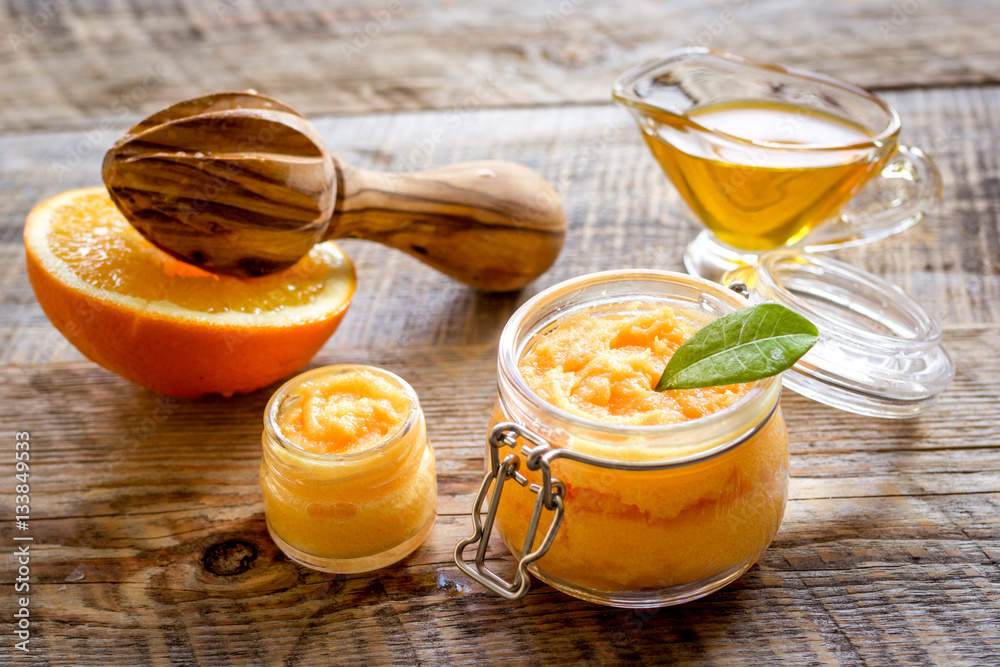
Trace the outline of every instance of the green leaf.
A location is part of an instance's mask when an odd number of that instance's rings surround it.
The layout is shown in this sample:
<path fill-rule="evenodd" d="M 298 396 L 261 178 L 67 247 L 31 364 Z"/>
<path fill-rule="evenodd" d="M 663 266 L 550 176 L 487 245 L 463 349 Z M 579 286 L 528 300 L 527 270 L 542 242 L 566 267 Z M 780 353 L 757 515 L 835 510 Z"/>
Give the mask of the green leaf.
<path fill-rule="evenodd" d="M 678 348 L 669 361 L 656 387 L 656 391 L 716 386 L 754 381 L 776 375 L 789 368 L 818 341 L 818 331 L 810 321 L 801 315 L 779 304 L 766 303 L 738 310 L 718 318 L 705 326 Z"/>

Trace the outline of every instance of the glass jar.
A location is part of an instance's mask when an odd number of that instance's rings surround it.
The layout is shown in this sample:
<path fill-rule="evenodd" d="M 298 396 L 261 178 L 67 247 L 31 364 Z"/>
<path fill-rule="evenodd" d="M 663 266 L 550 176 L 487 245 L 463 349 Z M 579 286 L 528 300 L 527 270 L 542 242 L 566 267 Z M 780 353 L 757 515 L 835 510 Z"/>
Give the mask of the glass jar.
<path fill-rule="evenodd" d="M 407 556 L 425 540 L 436 518 L 437 493 L 434 452 L 427 438 L 424 416 L 413 388 L 398 376 L 378 368 L 356 365 L 339 365 L 320 368 L 297 376 L 279 388 L 269 401 L 264 414 L 263 453 L 260 475 L 268 531 L 281 550 L 293 560 L 317 570 L 336 573 L 364 572 L 384 567 Z M 301 392 L 304 383 L 350 373 L 368 373 L 389 382 L 408 401 L 409 409 L 403 426 L 363 451 L 341 454 L 315 453 L 297 445 L 281 431 L 285 413 L 304 397 Z"/>
<path fill-rule="evenodd" d="M 566 314 L 638 301 L 695 309 L 713 318 L 748 305 L 744 297 L 723 286 L 683 274 L 645 270 L 601 272 L 564 282 L 533 297 L 512 316 L 501 336 L 498 361 L 498 398 L 492 417 L 486 455 L 487 473 L 473 509 L 474 535 L 458 544 L 454 558 L 462 570 L 496 592 L 513 600 L 524 596 L 529 586 L 527 571 L 557 589 L 581 599 L 612 606 L 643 608 L 677 604 L 703 596 L 735 580 L 760 557 L 778 531 L 788 493 L 788 437 L 779 407 L 781 376 L 758 381 L 733 405 L 695 420 L 660 426 L 610 425 L 572 414 L 549 404 L 528 387 L 519 369 L 519 361 L 536 340 L 558 326 L 557 320 Z M 486 544 L 494 526 L 519 564 L 512 582 L 506 581 L 485 566 Z M 479 544 L 474 564 L 465 560 L 464 549 Z M 481 507 L 488 496 L 489 502 L 484 520 Z"/>

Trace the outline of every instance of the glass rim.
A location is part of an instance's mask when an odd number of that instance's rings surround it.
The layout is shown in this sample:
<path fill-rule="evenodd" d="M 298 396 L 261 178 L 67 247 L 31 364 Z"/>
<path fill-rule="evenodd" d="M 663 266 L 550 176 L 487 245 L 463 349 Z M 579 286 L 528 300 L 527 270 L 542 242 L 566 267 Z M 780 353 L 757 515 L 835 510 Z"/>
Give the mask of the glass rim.
<path fill-rule="evenodd" d="M 661 107 L 643 101 L 633 90 L 638 82 L 655 71 L 679 60 L 690 60 L 703 57 L 716 58 L 752 68 L 768 70 L 834 87 L 863 98 L 879 107 L 886 115 L 886 127 L 859 142 L 835 144 L 814 143 L 810 144 L 752 140 L 707 127 L 698 122 L 695 117 L 684 115 L 688 122 L 702 132 L 720 137 L 738 144 L 769 150 L 777 150 L 788 152 L 857 150 L 883 146 L 898 135 L 902 125 L 900 116 L 894 108 L 878 96 L 860 87 L 829 76 L 805 70 L 754 60 L 719 50 L 702 47 L 687 47 L 669 51 L 658 58 L 628 69 L 617 78 L 612 87 L 612 99 L 626 107 L 664 111 Z"/>
<path fill-rule="evenodd" d="M 578 428 L 608 436 L 649 439 L 676 438 L 686 433 L 719 427 L 735 414 L 749 410 L 772 391 L 775 383 L 780 384 L 775 402 L 779 401 L 781 374 L 753 382 L 749 391 L 732 404 L 709 415 L 690 420 L 668 424 L 654 425 L 609 424 L 569 412 L 551 404 L 529 387 L 520 372 L 518 365 L 525 343 L 532 334 L 558 318 L 565 310 L 550 310 L 529 329 L 524 326 L 528 318 L 562 295 L 582 291 L 586 286 L 612 282 L 647 280 L 673 284 L 684 283 L 698 288 L 733 305 L 733 310 L 752 305 L 741 296 L 724 286 L 682 273 L 650 269 L 622 269 L 587 274 L 561 282 L 537 294 L 520 306 L 508 321 L 501 333 L 498 356 L 498 372 L 502 386 L 504 379 L 520 399 L 548 418 Z M 699 453 L 698 460 L 712 456 L 713 446 Z M 644 295 L 637 292 L 634 296 L 625 298 L 641 299 Z M 593 305 L 600 305 L 601 301 L 595 299 Z"/>
<path fill-rule="evenodd" d="M 754 286 L 766 300 L 778 302 L 806 315 L 824 331 L 856 346 L 868 349 L 888 348 L 895 353 L 902 351 L 913 354 L 939 345 L 942 334 L 940 324 L 909 294 L 876 276 L 829 257 L 810 253 L 801 253 L 790 247 L 763 253 L 753 268 L 759 286 Z M 864 290 L 894 302 L 898 309 L 908 315 L 909 321 L 905 322 L 895 319 L 898 326 L 889 332 L 883 332 L 824 312 L 786 286 L 780 275 L 784 265 L 799 268 L 803 266 L 812 267 L 828 276 L 835 276 L 844 281 L 849 280 L 859 290 Z"/>
<path fill-rule="evenodd" d="M 265 433 L 275 442 L 296 455 L 309 460 L 331 463 L 347 463 L 362 460 L 389 450 L 407 435 L 417 423 L 421 410 L 418 396 L 410 384 L 394 373 L 378 367 L 364 364 L 334 364 L 313 369 L 296 375 L 284 383 L 272 394 L 265 408 L 263 417 Z M 409 400 L 409 409 L 406 420 L 397 430 L 376 445 L 357 452 L 330 454 L 311 451 L 300 446 L 290 440 L 282 433 L 277 420 L 282 401 L 291 394 L 292 390 L 306 381 L 325 375 L 337 375 L 353 371 L 366 371 L 382 377 L 399 386 Z"/>

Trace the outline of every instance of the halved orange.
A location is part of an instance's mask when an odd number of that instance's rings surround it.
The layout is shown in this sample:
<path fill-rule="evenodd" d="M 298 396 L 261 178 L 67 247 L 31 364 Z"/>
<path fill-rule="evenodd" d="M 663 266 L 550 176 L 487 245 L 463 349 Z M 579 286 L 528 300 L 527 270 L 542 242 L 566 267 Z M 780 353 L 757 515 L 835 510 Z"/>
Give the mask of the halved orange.
<path fill-rule="evenodd" d="M 257 390 L 302 368 L 334 332 L 347 309 L 356 285 L 354 266 L 334 243 L 319 244 L 297 264 L 279 273 L 248 279 L 217 275 L 176 260 L 146 241 L 117 210 L 104 187 L 66 191 L 37 205 L 28 216 L 24 232 L 29 278 L 42 308 L 52 323 L 89 359 L 139 385 L 164 394 L 185 397 L 214 393 L 229 395 Z"/>

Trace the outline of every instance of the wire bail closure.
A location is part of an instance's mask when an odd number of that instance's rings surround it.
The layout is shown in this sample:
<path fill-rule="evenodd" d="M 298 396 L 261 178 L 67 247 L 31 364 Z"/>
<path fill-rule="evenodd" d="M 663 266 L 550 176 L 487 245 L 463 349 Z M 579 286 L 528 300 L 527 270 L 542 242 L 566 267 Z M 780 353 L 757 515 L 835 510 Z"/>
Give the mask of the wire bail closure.
<path fill-rule="evenodd" d="M 551 475 L 551 461 L 562 458 L 602 468 L 629 471 L 665 470 L 679 468 L 720 456 L 747 441 L 759 433 L 777 412 L 779 401 L 775 400 L 765 417 L 744 433 L 709 450 L 667 460 L 637 461 L 614 461 L 564 448 L 553 448 L 544 438 L 513 422 L 498 423 L 491 429 L 488 440 L 490 445 L 490 466 L 475 499 L 471 514 L 474 528 L 473 535 L 457 544 L 454 556 L 457 567 L 476 581 L 509 600 L 521 600 L 531 586 L 526 567 L 541 558 L 551 547 L 564 515 L 565 485 Z M 523 487 L 528 486 L 537 496 L 513 582 L 508 582 L 486 567 L 485 558 L 504 485 L 511 478 Z M 520 439 L 525 442 L 520 451 L 529 470 L 541 470 L 542 484 L 534 484 L 518 471 L 520 460 L 515 453 L 509 453 L 500 461 L 500 449 L 505 446 L 515 450 Z M 542 509 L 554 512 L 553 520 L 539 547 L 532 551 Z M 464 557 L 465 548 L 478 543 L 474 568 Z M 482 517 L 482 505 L 494 480 L 495 484 L 484 521 Z"/>
<path fill-rule="evenodd" d="M 527 574 L 527 566 L 540 558 L 548 551 L 561 524 L 563 512 L 564 485 L 551 477 L 550 458 L 546 455 L 555 452 L 545 440 L 528 430 L 512 422 L 502 422 L 493 427 L 489 433 L 490 453 L 490 469 L 486 473 L 471 512 L 474 530 L 473 536 L 460 541 L 455 550 L 455 561 L 460 570 L 489 589 L 509 600 L 521 600 L 530 588 L 530 578 Z M 521 450 L 528 470 L 542 470 L 542 484 L 530 484 L 530 488 L 537 496 L 513 582 L 508 582 L 485 566 L 485 558 L 503 488 L 508 479 L 512 479 L 522 486 L 529 486 L 529 481 L 518 470 L 520 461 L 516 454 L 510 452 L 500 461 L 500 448 L 505 447 L 516 449 L 519 440 L 526 441 Z M 532 551 L 542 509 L 554 512 L 553 520 L 539 547 Z M 464 559 L 464 550 L 477 542 L 478 546 L 474 560 L 475 568 Z M 482 506 L 491 484 L 496 481 L 485 518 L 482 520 Z"/>

